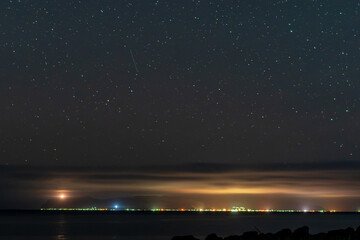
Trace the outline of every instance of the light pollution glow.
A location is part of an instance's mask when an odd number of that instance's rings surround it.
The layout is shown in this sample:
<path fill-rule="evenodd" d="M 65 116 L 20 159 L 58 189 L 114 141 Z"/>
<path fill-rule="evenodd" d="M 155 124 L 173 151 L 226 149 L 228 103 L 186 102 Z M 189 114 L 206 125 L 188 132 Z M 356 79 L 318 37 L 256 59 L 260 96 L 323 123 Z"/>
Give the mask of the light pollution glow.
<path fill-rule="evenodd" d="M 79 177 L 73 176 L 67 176 L 63 178 L 56 178 L 48 183 L 55 184 L 60 180 L 64 185 L 68 185 L 75 191 L 81 191 L 82 188 L 91 189 L 95 191 L 112 192 L 118 191 L 132 193 L 140 192 L 145 193 L 152 193 L 191 194 L 278 194 L 307 195 L 317 197 L 360 197 L 360 192 L 353 187 L 360 186 L 357 182 L 350 182 L 351 175 L 344 178 L 344 175 L 350 173 L 329 172 L 325 172 L 326 180 L 313 181 L 317 179 L 316 172 L 298 172 L 295 179 L 288 173 L 277 172 L 273 173 L 251 172 L 240 172 L 235 174 L 231 173 L 201 175 L 197 174 L 185 174 L 180 177 L 165 174 L 147 175 L 147 179 L 142 179 L 136 174 L 126 174 L 128 179 L 121 177 L 123 173 L 109 173 L 109 175 L 119 174 L 119 179 L 115 178 L 109 178 L 105 175 L 92 174 L 88 175 L 91 180 L 86 180 L 86 176 Z M 340 190 L 337 186 L 342 186 Z"/>
<path fill-rule="evenodd" d="M 286 170 L 272 168 L 266 169 L 250 169 L 232 168 L 217 172 L 213 170 L 209 171 L 200 169 L 196 171 L 154 168 L 137 170 L 131 169 L 73 169 L 69 170 L 57 169 L 51 169 L 51 174 L 45 174 L 36 169 L 31 171 L 15 169 L 7 172 L 7 178 L 12 177 L 23 184 L 24 189 L 18 189 L 29 195 L 30 191 L 37 193 L 45 199 L 54 196 L 65 198 L 77 196 L 91 196 L 103 198 L 121 196 L 172 196 L 177 198 L 178 204 L 175 200 L 171 203 L 180 205 L 188 203 L 190 207 L 200 208 L 204 206 L 215 207 L 230 207 L 239 202 L 252 208 L 259 209 L 275 208 L 281 204 L 286 208 L 301 209 L 305 206 L 311 204 L 328 209 L 353 210 L 358 208 L 357 203 L 360 199 L 360 181 L 357 168 L 351 167 L 340 169 L 315 169 L 309 168 L 298 170 L 294 169 Z"/>

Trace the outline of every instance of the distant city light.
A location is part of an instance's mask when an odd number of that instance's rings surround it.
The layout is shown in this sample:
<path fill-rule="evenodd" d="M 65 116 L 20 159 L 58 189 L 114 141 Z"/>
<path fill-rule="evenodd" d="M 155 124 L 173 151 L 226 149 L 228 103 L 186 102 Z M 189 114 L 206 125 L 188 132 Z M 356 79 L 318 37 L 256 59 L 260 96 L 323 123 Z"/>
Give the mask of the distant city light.
<path fill-rule="evenodd" d="M 149 211 L 154 212 L 231 212 L 235 212 L 241 214 L 241 212 L 256 213 L 299 213 L 303 212 L 314 213 L 331 213 L 342 212 L 334 209 L 329 210 L 319 209 L 261 209 L 253 209 L 241 207 L 233 207 L 231 208 L 217 208 L 219 209 L 211 208 L 160 208 L 144 209 L 140 209 L 124 208 L 123 211 L 140 212 L 145 212 Z M 117 204 L 110 208 L 98 208 L 94 206 L 90 208 L 41 208 L 41 210 L 56 211 L 115 211 L 121 207 Z"/>

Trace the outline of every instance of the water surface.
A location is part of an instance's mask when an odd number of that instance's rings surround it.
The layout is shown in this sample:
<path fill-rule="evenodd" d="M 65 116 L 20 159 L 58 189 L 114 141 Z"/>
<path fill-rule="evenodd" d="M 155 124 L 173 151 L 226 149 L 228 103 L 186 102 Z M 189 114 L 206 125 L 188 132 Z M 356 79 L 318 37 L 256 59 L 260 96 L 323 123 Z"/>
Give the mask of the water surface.
<path fill-rule="evenodd" d="M 164 240 L 176 235 L 193 235 L 199 238 L 203 238 L 210 233 L 216 233 L 221 236 L 238 235 L 246 231 L 252 231 L 256 228 L 263 232 L 275 232 L 284 228 L 295 229 L 305 225 L 310 226 L 310 233 L 325 232 L 329 230 L 350 227 L 357 228 L 360 224 L 360 214 L 356 213 L 253 213 L 214 213 L 154 212 L 58 212 L 36 211 L 1 211 L 0 216 L 0 240 L 43 240 L 47 239 L 54 240 L 108 240 L 112 239 L 131 240 Z"/>

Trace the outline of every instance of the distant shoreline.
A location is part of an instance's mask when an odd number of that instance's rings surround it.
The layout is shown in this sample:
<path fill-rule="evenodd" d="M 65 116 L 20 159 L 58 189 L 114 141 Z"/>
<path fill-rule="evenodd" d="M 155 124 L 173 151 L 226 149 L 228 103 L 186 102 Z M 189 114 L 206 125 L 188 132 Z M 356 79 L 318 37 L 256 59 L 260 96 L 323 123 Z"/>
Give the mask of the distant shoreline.
<path fill-rule="evenodd" d="M 246 209 L 242 210 L 234 209 L 225 209 L 227 208 L 219 209 L 203 209 L 193 208 L 189 209 L 183 208 L 155 208 L 151 209 L 143 208 L 123 208 L 119 209 L 111 208 L 103 208 L 91 207 L 89 208 L 41 208 L 40 211 L 114 211 L 137 212 L 220 212 L 243 213 L 325 213 L 348 212 L 360 212 L 360 211 L 351 211 L 329 210 L 308 210 L 290 209 L 284 210 L 286 209 L 266 209 L 268 210 L 260 209 Z"/>
<path fill-rule="evenodd" d="M 27 212 L 32 213 L 30 212 L 45 213 L 158 213 L 162 213 L 166 214 L 167 213 L 188 214 L 190 213 L 195 214 L 231 214 L 238 215 L 236 214 L 243 215 L 258 215 L 256 214 L 263 215 L 269 214 L 284 215 L 289 215 L 310 214 L 314 214 L 319 215 L 324 214 L 328 215 L 341 214 L 359 214 L 360 216 L 360 211 L 338 211 L 334 212 L 326 211 L 321 212 L 319 211 L 314 212 L 310 211 L 304 212 L 305 211 L 300 211 L 286 212 L 282 211 L 260 212 L 250 212 L 246 211 L 242 212 L 218 211 L 182 211 L 176 210 L 156 211 L 147 209 L 131 210 L 122 210 L 104 209 L 90 210 L 68 209 L 0 209 L 0 213 L 5 212 Z"/>

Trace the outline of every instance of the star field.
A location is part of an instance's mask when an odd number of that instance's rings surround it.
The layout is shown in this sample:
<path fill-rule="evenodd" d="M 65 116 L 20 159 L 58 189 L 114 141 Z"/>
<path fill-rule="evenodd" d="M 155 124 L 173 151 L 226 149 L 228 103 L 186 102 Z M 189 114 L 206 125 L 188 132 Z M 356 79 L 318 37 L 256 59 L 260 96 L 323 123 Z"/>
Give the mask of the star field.
<path fill-rule="evenodd" d="M 125 1 L 59 1 L 38 1 L 14 0 L 0 2 L 0 163 L 8 165 L 141 165 L 149 163 L 174 164 L 187 162 L 214 163 L 299 163 L 325 161 L 346 161 L 359 159 L 360 49 L 360 25 L 359 16 L 360 4 L 355 1 L 264 1 L 256 0 L 234 1 Z"/>

